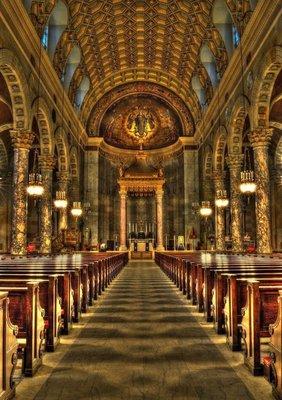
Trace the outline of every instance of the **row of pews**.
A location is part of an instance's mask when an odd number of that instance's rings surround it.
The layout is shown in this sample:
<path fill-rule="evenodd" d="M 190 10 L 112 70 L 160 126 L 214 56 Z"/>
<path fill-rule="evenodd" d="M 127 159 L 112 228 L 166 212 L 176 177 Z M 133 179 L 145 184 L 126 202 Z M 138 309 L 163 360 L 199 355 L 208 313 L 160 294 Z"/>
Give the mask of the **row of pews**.
<path fill-rule="evenodd" d="M 202 312 L 206 321 L 213 323 L 215 331 L 219 334 L 225 334 L 227 344 L 232 351 L 242 351 L 244 356 L 244 363 L 254 375 L 264 375 L 272 385 L 274 398 L 282 399 L 282 257 L 278 255 L 274 257 L 270 257 L 242 255 L 223 255 L 203 253 L 177 254 L 156 252 L 155 261 L 160 267 L 197 309 Z"/>
<path fill-rule="evenodd" d="M 0 387 L 0 400 L 12 398 L 15 394 L 15 371 L 21 363 L 20 375 L 33 376 L 42 364 L 43 355 L 45 351 L 54 352 L 62 334 L 68 334 L 74 323 L 79 321 L 81 313 L 86 313 L 93 303 L 128 262 L 128 252 L 123 253 L 81 253 L 70 255 L 61 255 L 50 257 L 8 257 L 2 256 L 0 260 Z"/>

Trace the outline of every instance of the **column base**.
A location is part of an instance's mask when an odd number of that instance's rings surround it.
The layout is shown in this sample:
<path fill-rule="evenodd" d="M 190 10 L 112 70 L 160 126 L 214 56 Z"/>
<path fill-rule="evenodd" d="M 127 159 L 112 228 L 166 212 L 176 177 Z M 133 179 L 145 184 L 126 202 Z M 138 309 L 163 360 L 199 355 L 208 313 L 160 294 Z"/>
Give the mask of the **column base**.
<path fill-rule="evenodd" d="M 163 245 L 161 244 L 159 245 L 157 245 L 156 250 L 157 251 L 164 251 L 165 249 Z"/>
<path fill-rule="evenodd" d="M 120 251 L 127 251 L 128 250 L 126 246 L 127 245 L 120 245 L 119 250 Z"/>

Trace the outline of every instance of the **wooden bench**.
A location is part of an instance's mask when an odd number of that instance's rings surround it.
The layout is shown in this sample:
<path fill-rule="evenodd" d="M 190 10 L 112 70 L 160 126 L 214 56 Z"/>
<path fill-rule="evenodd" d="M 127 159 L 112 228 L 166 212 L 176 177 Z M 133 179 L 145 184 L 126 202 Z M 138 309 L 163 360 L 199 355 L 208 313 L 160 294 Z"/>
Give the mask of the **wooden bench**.
<path fill-rule="evenodd" d="M 17 359 L 17 355 L 18 343 L 16 337 L 18 331 L 18 327 L 11 322 L 9 315 L 9 305 L 8 292 L 1 291 L 0 294 L 0 400 L 7 400 L 13 398 L 15 394 L 15 384 L 13 378 L 14 372 L 16 367 Z"/>
<path fill-rule="evenodd" d="M 261 357 L 261 337 L 270 337 L 269 326 L 276 322 L 278 314 L 278 302 L 279 292 L 282 288 L 281 281 L 280 284 L 264 285 L 257 281 L 247 281 L 247 295 L 246 306 L 242 310 L 242 321 L 241 325 L 242 333 L 242 337 L 245 345 L 244 354 L 244 362 L 254 375 L 261 375 L 263 371 L 263 367 Z"/>
<path fill-rule="evenodd" d="M 54 351 L 56 347 L 59 342 L 60 336 L 63 330 L 62 310 L 62 301 L 58 293 L 58 276 L 54 275 L 49 275 L 47 280 L 32 278 L 34 282 L 38 282 L 39 286 L 39 293 L 40 303 L 41 307 L 45 310 L 45 318 L 44 316 L 45 323 L 46 339 L 46 343 L 45 347 L 47 351 Z M 9 285 L 16 287 L 25 287 L 30 280 L 30 278 L 23 279 L 13 278 L 0 278 L 0 289 L 5 286 Z"/>
<path fill-rule="evenodd" d="M 24 356 L 23 367 L 23 371 L 26 376 L 33 376 L 42 363 L 44 340 L 45 336 L 44 309 L 40 306 L 39 295 L 39 282 L 28 282 L 25 287 L 21 287 L 11 286 L 1 287 L 1 290 L 8 292 L 9 302 L 9 315 L 12 323 L 18 326 L 18 332 L 17 336 L 20 352 L 22 349 Z"/>

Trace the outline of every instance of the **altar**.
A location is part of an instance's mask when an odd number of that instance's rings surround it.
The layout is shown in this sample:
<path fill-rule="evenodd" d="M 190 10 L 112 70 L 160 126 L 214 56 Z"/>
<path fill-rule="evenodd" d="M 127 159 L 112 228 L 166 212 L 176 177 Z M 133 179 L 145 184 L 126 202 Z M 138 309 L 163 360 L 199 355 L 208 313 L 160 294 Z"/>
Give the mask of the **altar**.
<path fill-rule="evenodd" d="M 155 246 L 160 251 L 164 250 L 163 241 L 163 186 L 165 182 L 161 168 L 156 168 L 148 163 L 147 156 L 141 151 L 135 155 L 135 161 L 126 169 L 120 169 L 120 176 L 118 181 L 120 197 L 120 250 L 124 251 L 129 248 L 132 258 L 152 258 Z"/>

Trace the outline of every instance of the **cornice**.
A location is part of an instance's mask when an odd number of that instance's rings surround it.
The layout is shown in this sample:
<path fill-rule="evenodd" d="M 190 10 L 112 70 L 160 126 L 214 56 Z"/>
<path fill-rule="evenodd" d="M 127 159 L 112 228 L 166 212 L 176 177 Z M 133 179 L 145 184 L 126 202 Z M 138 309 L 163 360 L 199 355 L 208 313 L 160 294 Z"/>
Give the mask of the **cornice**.
<path fill-rule="evenodd" d="M 233 100 L 233 96 L 242 83 L 241 74 L 241 66 L 240 45 L 243 49 L 244 59 L 246 59 L 246 55 L 251 52 L 252 58 L 249 64 L 244 67 L 244 79 L 257 61 L 259 53 L 267 40 L 271 31 L 281 16 L 282 11 L 281 4 L 281 0 L 265 0 L 258 3 L 247 25 L 242 38 L 242 42 L 234 52 L 226 70 L 218 86 L 215 90 L 212 100 L 205 111 L 204 120 L 200 121 L 196 128 L 194 139 L 201 146 L 212 130 L 217 123 L 218 117 L 218 110 L 220 110 L 220 116 L 223 116 L 227 107 L 229 107 Z M 213 125 L 206 123 L 206 121 L 213 121 Z M 228 92 L 228 101 L 224 98 Z"/>
<path fill-rule="evenodd" d="M 23 5 L 22 1 L 18 0 L 1 0 L 0 5 L 0 16 L 7 29 L 26 61 L 34 75 L 38 78 L 37 68 L 32 65 L 30 58 L 31 54 L 38 61 L 40 53 L 40 40 L 30 19 Z M 46 51 L 44 49 L 41 53 L 41 88 L 43 88 L 46 96 L 48 96 L 53 107 L 62 119 L 61 108 L 55 102 L 53 98 L 54 93 L 58 99 L 62 98 L 62 92 L 63 88 Z M 87 142 L 87 135 L 84 128 L 73 107 L 67 95 L 65 95 L 64 117 L 65 125 L 77 141 L 81 146 Z M 72 127 L 68 126 L 70 120 Z"/>
<path fill-rule="evenodd" d="M 177 142 L 169 146 L 163 148 L 157 149 L 147 150 L 143 150 L 141 151 L 149 157 L 151 156 L 156 158 L 170 156 L 175 153 L 178 152 L 183 149 L 183 144 L 182 140 L 183 136 L 177 140 Z M 113 155 L 119 156 L 121 153 L 121 149 L 117 147 L 112 146 L 105 142 L 103 138 L 98 138 L 96 139 L 100 139 L 100 147 L 103 152 Z M 138 151 L 139 150 L 123 149 L 122 150 L 122 156 L 125 157 L 135 157 L 135 156 Z M 89 143 L 90 143 L 93 138 L 89 138 L 88 144 Z M 192 139 L 194 138 L 189 138 Z"/>

